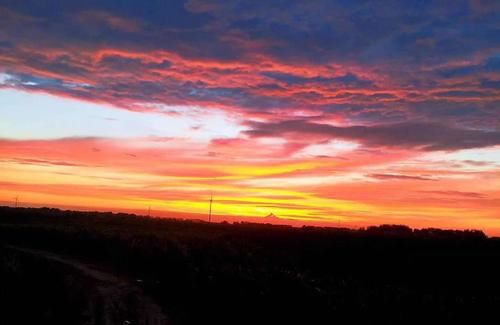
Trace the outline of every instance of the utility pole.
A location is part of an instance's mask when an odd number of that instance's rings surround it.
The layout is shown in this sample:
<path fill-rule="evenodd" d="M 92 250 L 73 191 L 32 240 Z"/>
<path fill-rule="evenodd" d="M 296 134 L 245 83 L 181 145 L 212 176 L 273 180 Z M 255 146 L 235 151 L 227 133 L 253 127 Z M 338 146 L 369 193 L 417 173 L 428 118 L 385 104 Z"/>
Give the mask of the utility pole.
<path fill-rule="evenodd" d="M 151 210 L 151 206 L 148 206 L 148 217 L 150 217 Z"/>
<path fill-rule="evenodd" d="M 213 194 L 214 193 L 211 193 L 209 205 L 209 211 L 208 222 L 211 223 L 212 210 Z"/>
<path fill-rule="evenodd" d="M 19 207 L 18 206 L 18 196 L 16 196 L 15 201 L 15 208 Z"/>

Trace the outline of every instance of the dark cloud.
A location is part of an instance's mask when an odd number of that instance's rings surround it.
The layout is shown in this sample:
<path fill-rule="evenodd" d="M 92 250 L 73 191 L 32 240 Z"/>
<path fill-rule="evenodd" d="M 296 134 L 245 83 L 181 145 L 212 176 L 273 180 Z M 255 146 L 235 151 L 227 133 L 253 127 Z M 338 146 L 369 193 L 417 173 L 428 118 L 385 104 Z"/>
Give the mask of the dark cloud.
<path fill-rule="evenodd" d="M 442 97 L 473 97 L 486 96 L 489 94 L 477 91 L 445 91 L 443 92 L 438 92 L 434 93 L 435 96 Z"/>
<path fill-rule="evenodd" d="M 89 0 L 68 3 L 55 0 L 40 1 L 32 0 L 23 1 L 3 0 L 0 5 L 10 18 L 4 26 L 15 37 L 14 41 L 29 41 L 42 44 L 38 37 L 42 35 L 44 43 L 97 45 L 104 41 L 110 47 L 123 46 L 156 49 L 174 50 L 186 56 L 206 57 L 224 59 L 236 59 L 257 54 L 264 54 L 281 61 L 324 63 L 333 61 L 384 62 L 445 62 L 450 58 L 467 56 L 480 49 L 491 48 L 498 39 L 498 15 L 487 11 L 472 11 L 469 0 L 458 0 L 451 4 L 412 0 L 402 2 L 397 0 L 348 2 L 324 0 L 307 2 L 303 1 L 267 1 L 239 0 L 230 2 L 219 0 L 203 1 L 195 0 L 147 1 Z M 494 69 L 498 68 L 498 58 L 492 57 L 485 66 Z M 19 24 L 21 16 L 25 24 Z"/>
<path fill-rule="evenodd" d="M 106 56 L 99 61 L 99 66 L 105 69 L 110 69 L 113 71 L 127 70 L 126 71 L 134 70 L 141 71 L 139 70 L 146 71 L 150 69 L 167 69 L 171 66 L 171 62 L 167 60 L 163 60 L 160 62 L 144 62 L 142 59 L 125 57 L 117 55 L 110 55 Z"/>
<path fill-rule="evenodd" d="M 158 1 L 148 1 L 143 3 L 135 1 L 99 0 L 90 0 L 74 2 L 63 2 L 56 0 L 46 0 L 42 2 L 35 0 L 28 0 L 21 3 L 14 0 L 4 0 L 0 3 L 5 7 L 24 15 L 43 19 L 43 18 L 55 20 L 62 19 L 66 16 L 95 12 L 108 13 L 102 17 L 111 16 L 117 16 L 126 19 L 141 19 L 154 25 L 159 27 L 180 28 L 198 28 L 208 23 L 211 19 L 209 14 L 191 12 L 185 9 L 184 1 L 180 0 Z"/>
<path fill-rule="evenodd" d="M 500 71 L 500 55 L 496 55 L 491 57 L 486 61 L 484 66 L 486 70 L 491 71 L 496 71 L 496 72 Z"/>
<path fill-rule="evenodd" d="M 418 191 L 421 193 L 431 194 L 436 195 L 440 195 L 456 197 L 471 198 L 477 199 L 481 199 L 487 197 L 484 194 L 475 192 L 452 191 L 451 191 Z"/>
<path fill-rule="evenodd" d="M 409 180 L 430 181 L 435 181 L 435 179 L 427 177 L 421 176 L 404 175 L 400 174 L 371 174 L 367 176 L 374 178 L 382 180 Z"/>
<path fill-rule="evenodd" d="M 500 89 L 500 80 L 493 80 L 487 79 L 483 79 L 480 81 L 480 85 L 482 88 L 489 89 L 493 89 L 497 90 Z"/>
<path fill-rule="evenodd" d="M 288 73 L 269 71 L 263 71 L 262 75 L 290 85 L 319 84 L 325 84 L 334 87 L 357 88 L 368 87 L 372 85 L 372 81 L 368 80 L 364 80 L 355 76 L 354 74 L 350 73 L 337 77 L 321 77 L 323 76 L 307 77 L 301 76 Z"/>
<path fill-rule="evenodd" d="M 367 126 L 354 126 L 342 127 L 325 124 L 313 123 L 303 120 L 289 120 L 274 123 L 248 122 L 249 130 L 244 132 L 251 137 L 298 137 L 326 139 L 342 139 L 356 141 L 372 146 L 382 146 L 408 148 L 414 148 L 426 151 L 445 150 L 455 150 L 500 145 L 500 131 L 473 129 L 463 129 L 440 124 L 428 123 L 403 123 Z"/>
<path fill-rule="evenodd" d="M 500 5 L 464 0 L 441 2 L 409 0 L 359 1 L 328 0 L 308 1 L 201 0 L 143 1 L 94 0 L 80 1 L 0 0 L 0 72 L 9 76 L 1 86 L 49 92 L 54 94 L 110 103 L 126 108 L 151 103 L 223 108 L 245 114 L 290 119 L 296 110 L 327 119 L 342 119 L 352 124 L 382 124 L 412 121 L 427 123 L 438 120 L 461 129 L 500 126 L 499 104 L 500 57 L 498 52 Z"/>
<path fill-rule="evenodd" d="M 65 166 L 74 167 L 81 166 L 80 164 L 76 164 L 69 162 L 63 161 L 59 161 L 39 159 L 31 159 L 15 158 L 17 159 L 7 160 L 5 161 L 9 162 L 11 161 L 22 164 L 37 165 L 48 165 L 61 166 Z"/>
<path fill-rule="evenodd" d="M 464 160 L 463 163 L 471 166 L 480 167 L 489 167 L 498 165 L 494 162 L 488 161 L 482 161 L 468 160 Z"/>

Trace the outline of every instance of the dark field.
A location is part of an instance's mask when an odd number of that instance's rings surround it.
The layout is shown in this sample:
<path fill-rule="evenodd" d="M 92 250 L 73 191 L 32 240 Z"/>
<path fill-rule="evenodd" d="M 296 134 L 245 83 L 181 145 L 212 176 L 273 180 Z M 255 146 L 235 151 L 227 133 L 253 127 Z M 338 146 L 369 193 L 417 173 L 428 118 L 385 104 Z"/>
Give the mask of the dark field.
<path fill-rule="evenodd" d="M 487 237 L 477 231 L 412 230 L 403 226 L 384 226 L 358 230 L 327 228 L 295 228 L 279 226 L 248 224 L 211 224 L 200 222 L 154 219 L 117 214 L 72 212 L 52 209 L 17 209 L 1 207 L 0 215 L 0 324 L 276 324 L 419 323 L 486 322 L 497 318 L 500 302 L 500 240 Z"/>

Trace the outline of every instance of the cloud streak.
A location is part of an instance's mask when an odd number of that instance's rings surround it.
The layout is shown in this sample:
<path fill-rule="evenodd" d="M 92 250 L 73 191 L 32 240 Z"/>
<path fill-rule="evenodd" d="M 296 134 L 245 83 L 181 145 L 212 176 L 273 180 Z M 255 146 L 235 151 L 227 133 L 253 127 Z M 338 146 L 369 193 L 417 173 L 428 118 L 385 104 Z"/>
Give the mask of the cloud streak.
<path fill-rule="evenodd" d="M 254 122 L 247 122 L 250 129 L 244 132 L 251 137 L 284 137 L 299 138 L 304 137 L 312 139 L 341 139 L 357 141 L 370 146 L 413 148 L 426 151 L 445 150 L 455 150 L 500 145 L 500 132 L 492 130 L 466 129 L 431 123 L 403 123 L 367 126 L 350 126 L 342 127 L 326 124 L 308 122 L 307 120 L 289 120 L 274 123 Z"/>

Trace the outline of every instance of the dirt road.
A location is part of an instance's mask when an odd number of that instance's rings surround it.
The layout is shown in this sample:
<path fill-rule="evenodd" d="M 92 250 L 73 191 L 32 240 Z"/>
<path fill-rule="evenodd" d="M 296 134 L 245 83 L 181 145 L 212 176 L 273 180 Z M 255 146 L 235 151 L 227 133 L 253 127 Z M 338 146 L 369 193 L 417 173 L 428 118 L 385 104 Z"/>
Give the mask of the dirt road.
<path fill-rule="evenodd" d="M 98 270 L 90 265 L 75 259 L 55 254 L 51 252 L 14 246 L 7 246 L 8 249 L 42 259 L 48 262 L 60 264 L 70 268 L 77 275 L 92 280 L 94 289 L 97 294 L 96 301 L 89 302 L 89 312 L 88 322 L 84 325 L 94 325 L 98 324 L 109 325 L 160 325 L 169 324 L 167 318 L 160 307 L 149 297 L 145 295 L 142 289 L 128 280 L 113 274 Z"/>

